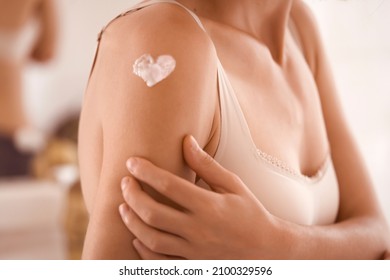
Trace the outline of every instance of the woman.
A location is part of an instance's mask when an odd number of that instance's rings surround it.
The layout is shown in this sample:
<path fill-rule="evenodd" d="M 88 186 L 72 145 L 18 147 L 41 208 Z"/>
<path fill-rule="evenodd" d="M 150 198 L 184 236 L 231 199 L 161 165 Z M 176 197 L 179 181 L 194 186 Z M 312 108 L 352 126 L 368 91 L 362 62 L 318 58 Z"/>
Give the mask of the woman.
<path fill-rule="evenodd" d="M 29 163 L 31 156 L 30 152 L 23 151 L 19 145 L 18 137 L 31 129 L 26 129 L 31 125 L 25 113 L 22 97 L 22 72 L 27 62 L 31 59 L 40 62 L 45 62 L 49 60 L 53 57 L 55 51 L 56 37 L 56 24 L 53 4 L 53 0 L 18 0 L 14 1 L 0 0 L 0 156 L 0 176 L 7 176 L 28 175 Z M 33 132 L 33 136 L 37 135 Z"/>
<path fill-rule="evenodd" d="M 80 156 L 82 183 L 87 207 L 91 215 L 84 248 L 83 258 L 133 258 L 242 259 L 362 258 L 381 258 L 388 244 L 386 225 L 373 192 L 370 180 L 342 115 L 334 84 L 313 17 L 300 0 L 182 1 L 146 1 L 118 17 L 101 33 L 99 50 L 85 97 L 80 127 Z M 137 157 L 127 162 L 132 176 L 128 176 L 125 164 L 128 157 Z M 124 204 L 119 186 L 120 182 L 129 207 Z M 181 146 L 183 137 L 189 134 L 195 136 L 185 138 L 183 153 Z M 203 148 L 216 162 L 201 152 Z M 122 214 L 124 224 L 118 212 L 119 204 Z M 209 163 L 202 165 L 199 158 Z M 195 170 L 203 180 L 196 178 Z M 200 188 L 192 187 L 195 182 Z"/>

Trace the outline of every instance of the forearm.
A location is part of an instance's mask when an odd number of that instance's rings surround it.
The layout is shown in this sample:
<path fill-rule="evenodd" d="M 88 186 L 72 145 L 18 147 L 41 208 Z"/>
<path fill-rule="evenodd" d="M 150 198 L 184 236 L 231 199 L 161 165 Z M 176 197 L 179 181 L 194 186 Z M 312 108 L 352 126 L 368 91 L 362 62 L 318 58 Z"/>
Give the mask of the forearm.
<path fill-rule="evenodd" d="M 287 245 L 288 249 L 283 251 L 288 255 L 282 257 L 288 259 L 382 259 L 388 245 L 388 232 L 385 223 L 378 218 L 368 217 L 357 217 L 330 225 L 324 226 L 304 226 L 288 223 L 284 221 L 278 221 L 283 233 L 283 239 Z"/>

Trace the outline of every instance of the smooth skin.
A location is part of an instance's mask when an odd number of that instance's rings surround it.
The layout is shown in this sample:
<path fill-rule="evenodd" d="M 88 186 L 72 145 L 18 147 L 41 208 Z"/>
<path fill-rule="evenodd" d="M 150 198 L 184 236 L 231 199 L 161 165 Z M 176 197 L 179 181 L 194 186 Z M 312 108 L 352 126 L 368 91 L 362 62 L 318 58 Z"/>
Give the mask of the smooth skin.
<path fill-rule="evenodd" d="M 308 227 L 304 227 L 278 219 L 270 214 L 236 175 L 223 168 L 208 154 L 202 150 L 192 136 L 186 136 L 183 142 L 183 151 L 186 162 L 201 178 L 211 186 L 211 191 L 202 189 L 181 178 L 170 173 L 141 158 L 128 159 L 127 166 L 132 175 L 123 179 L 121 184 L 125 203 L 119 209 L 125 225 L 138 237 L 132 242 L 142 259 L 158 259 L 165 260 L 182 258 L 189 259 L 322 259 L 354 258 L 361 253 L 359 247 L 349 243 L 349 257 L 342 251 L 346 246 L 338 247 L 347 241 L 337 238 L 347 225 Z M 139 181 L 146 183 L 154 188 L 163 195 L 170 198 L 183 207 L 184 211 L 174 210 L 151 199 L 141 188 Z M 390 251 L 376 257 L 390 260 Z"/>
<path fill-rule="evenodd" d="M 211 187 L 211 191 L 200 188 L 183 179 L 158 168 L 148 161 L 138 158 L 132 158 L 127 163 L 128 168 L 134 177 L 125 177 L 122 181 L 122 188 L 124 197 L 130 208 L 125 204 L 121 204 L 120 211 L 125 223 L 137 238 L 133 244 L 142 258 L 159 258 L 163 259 L 167 256 L 153 254 L 153 252 L 190 259 L 238 259 L 287 258 L 288 254 L 282 255 L 282 251 L 286 253 L 290 250 L 277 250 L 280 247 L 289 248 L 288 242 L 281 237 L 271 224 L 276 222 L 251 192 L 238 177 L 224 169 L 200 148 L 193 137 L 187 137 L 184 142 L 184 156 L 187 162 Z M 168 197 L 181 206 L 182 210 L 175 210 L 159 203 L 150 198 L 142 189 L 137 180 L 141 181 L 156 189 L 161 194 Z M 265 225 L 269 230 L 264 230 Z M 262 229 L 257 231 L 253 229 Z"/>
<path fill-rule="evenodd" d="M 216 67 L 215 52 L 211 42 L 185 10 L 170 4 L 162 4 L 147 8 L 128 16 L 119 18 L 110 24 L 103 34 L 96 62 L 85 97 L 80 123 L 79 144 L 80 165 L 82 185 L 87 208 L 90 213 L 90 220 L 84 245 L 83 258 L 94 259 L 135 259 L 140 258 L 132 245 L 133 236 L 124 225 L 118 212 L 118 207 L 123 201 L 120 185 L 121 178 L 128 174 L 125 163 L 129 156 L 136 155 L 149 159 L 175 174 L 194 182 L 196 174 L 184 164 L 181 149 L 182 137 L 187 134 L 195 135 L 203 147 L 208 142 L 217 101 L 216 86 Z M 141 79 L 132 73 L 132 63 L 146 51 L 155 57 L 162 54 L 171 54 L 176 60 L 176 68 L 169 78 L 151 88 L 147 87 Z M 172 203 L 151 189 L 147 188 L 156 199 L 172 205 Z"/>
<path fill-rule="evenodd" d="M 83 254 L 86 259 L 186 258 L 191 259 L 272 259 L 382 259 L 388 244 L 388 230 L 373 190 L 372 184 L 344 118 L 332 76 L 312 14 L 302 1 L 248 0 L 200 1 L 179 1 L 199 14 L 208 34 L 203 32 L 184 9 L 171 4 L 155 5 L 118 19 L 111 23 L 103 34 L 95 66 L 85 96 L 80 125 L 79 143 L 81 176 L 84 195 L 90 218 Z M 217 59 L 216 52 L 232 83 L 256 144 L 268 153 L 278 157 L 300 173 L 310 176 L 316 172 L 330 150 L 340 187 L 340 206 L 337 220 L 334 224 L 325 226 L 302 226 L 282 220 L 272 215 L 253 196 L 237 176 L 225 170 L 202 153 L 203 148 L 208 155 L 213 155 L 218 147 L 220 124 L 216 71 Z M 147 51 L 154 56 L 167 53 L 175 57 L 178 66 L 171 76 L 154 87 L 148 89 L 141 79 L 131 74 L 132 62 Z M 196 175 L 203 177 L 211 186 L 214 192 L 195 187 Z M 182 146 L 184 135 L 193 135 L 200 148 L 194 148 L 188 137 L 184 142 L 184 152 Z M 129 157 L 138 159 L 131 164 L 131 177 L 125 163 Z M 201 164 L 203 157 L 209 164 Z"/>

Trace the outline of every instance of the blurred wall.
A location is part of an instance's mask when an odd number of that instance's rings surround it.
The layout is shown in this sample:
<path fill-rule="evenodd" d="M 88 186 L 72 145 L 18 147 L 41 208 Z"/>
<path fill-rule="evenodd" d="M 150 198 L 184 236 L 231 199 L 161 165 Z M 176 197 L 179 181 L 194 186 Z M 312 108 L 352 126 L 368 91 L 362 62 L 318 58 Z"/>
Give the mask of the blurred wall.
<path fill-rule="evenodd" d="M 390 33 L 390 0 L 305 0 L 316 14 L 333 68 L 335 77 L 346 114 L 371 173 L 381 202 L 389 221 L 390 221 L 390 145 Z M 49 131 L 63 116 L 79 110 L 96 46 L 96 37 L 102 26 L 110 19 L 137 1 L 133 0 L 71 0 L 58 0 L 59 13 L 61 24 L 61 39 L 58 57 L 54 62 L 44 67 L 32 65 L 26 73 L 26 104 L 31 117 L 38 126 Z"/>

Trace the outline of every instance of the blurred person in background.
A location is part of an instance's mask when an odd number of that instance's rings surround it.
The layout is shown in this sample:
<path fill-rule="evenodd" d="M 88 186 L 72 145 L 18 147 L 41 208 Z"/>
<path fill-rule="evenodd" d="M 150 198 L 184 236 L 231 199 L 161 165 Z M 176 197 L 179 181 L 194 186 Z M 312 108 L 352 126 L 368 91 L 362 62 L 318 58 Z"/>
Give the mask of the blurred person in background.
<path fill-rule="evenodd" d="M 33 155 L 34 145 L 39 145 L 43 140 L 41 135 L 34 129 L 29 121 L 24 108 L 22 74 L 27 63 L 31 61 L 42 63 L 51 60 L 55 54 L 57 34 L 57 26 L 54 0 L 0 0 L 0 177 L 19 176 L 28 175 L 30 162 Z"/>

